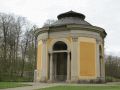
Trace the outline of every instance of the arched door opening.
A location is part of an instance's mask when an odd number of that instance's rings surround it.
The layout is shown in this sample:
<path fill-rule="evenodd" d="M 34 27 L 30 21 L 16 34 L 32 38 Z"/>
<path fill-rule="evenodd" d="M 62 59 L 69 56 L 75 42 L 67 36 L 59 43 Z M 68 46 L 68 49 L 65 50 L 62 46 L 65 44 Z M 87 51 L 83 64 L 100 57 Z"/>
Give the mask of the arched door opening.
<path fill-rule="evenodd" d="M 66 81 L 67 77 L 67 46 L 64 42 L 60 41 L 56 42 L 53 46 L 53 70 L 54 80 L 59 81 Z"/>

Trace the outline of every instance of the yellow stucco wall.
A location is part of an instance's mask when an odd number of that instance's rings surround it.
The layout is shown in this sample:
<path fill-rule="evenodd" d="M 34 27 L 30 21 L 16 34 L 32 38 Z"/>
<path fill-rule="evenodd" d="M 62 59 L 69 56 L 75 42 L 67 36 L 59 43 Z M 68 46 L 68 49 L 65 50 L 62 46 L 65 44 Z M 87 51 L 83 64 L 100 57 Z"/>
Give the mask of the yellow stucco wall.
<path fill-rule="evenodd" d="M 41 80 L 42 66 L 42 55 L 43 43 L 41 39 L 39 42 L 38 40 L 38 45 L 37 49 L 38 47 L 37 52 L 37 67 L 38 75 L 37 79 L 40 80 Z M 46 52 L 46 59 L 47 59 L 46 63 L 48 64 L 48 51 L 50 47 L 50 44 L 53 39 L 49 38 L 50 39 L 47 39 L 46 45 L 47 45 L 46 49 L 47 47 Z M 46 66 L 47 70 L 47 75 L 46 79 L 48 79 L 48 65 L 46 65 L 47 67 Z"/>
<path fill-rule="evenodd" d="M 65 39 L 69 40 L 70 44 L 72 41 L 72 37 L 70 36 Z"/>
<path fill-rule="evenodd" d="M 78 69 L 79 67 L 78 71 L 78 75 L 79 79 L 87 79 L 96 78 L 96 40 L 93 38 L 79 37 L 78 40 Z M 41 77 L 40 74 L 41 76 L 42 66 L 42 50 L 43 44 L 41 39 L 38 43 L 37 59 L 37 65 L 38 75 L 38 79 L 42 78 Z M 46 45 L 47 43 L 47 50 L 46 55 L 48 52 L 48 51 L 52 46 L 51 47 L 51 43 L 54 39 L 52 38 L 50 38 L 48 39 Z M 72 38 L 70 37 L 68 37 L 63 39 L 67 39 L 69 41 L 69 45 L 68 43 L 69 46 L 72 41 Z M 48 54 L 47 56 L 47 64 L 48 62 Z M 48 64 L 47 66 L 47 73 L 48 71 Z M 59 42 L 59 39 L 58 40 Z"/>
<path fill-rule="evenodd" d="M 88 79 L 86 78 L 91 79 L 96 77 L 96 40 L 92 38 L 80 37 L 78 41 L 79 43 L 79 77 L 80 79 L 84 78 L 82 79 Z"/>
<path fill-rule="evenodd" d="M 47 48 L 49 49 L 50 48 L 50 44 L 53 39 L 51 38 L 50 37 L 47 41 Z"/>
<path fill-rule="evenodd" d="M 38 41 L 38 45 L 37 49 L 38 47 L 37 52 L 37 65 L 38 77 L 36 78 L 40 79 L 41 76 L 40 76 L 42 69 L 42 41 Z"/>

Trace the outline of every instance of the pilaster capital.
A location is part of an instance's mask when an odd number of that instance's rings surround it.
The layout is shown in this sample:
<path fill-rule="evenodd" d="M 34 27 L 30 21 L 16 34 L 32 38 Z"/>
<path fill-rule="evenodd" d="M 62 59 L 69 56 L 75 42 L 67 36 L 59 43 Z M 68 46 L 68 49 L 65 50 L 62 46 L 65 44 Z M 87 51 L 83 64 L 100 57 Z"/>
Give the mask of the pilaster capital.
<path fill-rule="evenodd" d="M 96 39 L 96 43 L 99 44 L 100 40 L 98 39 Z"/>
<path fill-rule="evenodd" d="M 101 40 L 100 39 L 96 39 L 96 43 L 99 44 L 101 43 Z"/>
<path fill-rule="evenodd" d="M 77 42 L 78 41 L 78 37 L 77 36 L 73 36 L 72 38 L 73 42 Z"/>
<path fill-rule="evenodd" d="M 98 39 L 96 39 L 96 43 L 99 44 L 103 44 L 104 46 L 104 40 Z"/>
<path fill-rule="evenodd" d="M 48 39 L 42 39 L 43 44 L 46 44 L 47 40 Z"/>

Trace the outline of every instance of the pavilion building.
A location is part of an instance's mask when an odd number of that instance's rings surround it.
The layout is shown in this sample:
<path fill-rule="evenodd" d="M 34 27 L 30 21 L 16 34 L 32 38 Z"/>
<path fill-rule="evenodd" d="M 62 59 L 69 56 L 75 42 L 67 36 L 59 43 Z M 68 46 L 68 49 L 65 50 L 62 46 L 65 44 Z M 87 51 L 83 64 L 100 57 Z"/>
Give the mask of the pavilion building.
<path fill-rule="evenodd" d="M 68 11 L 70 12 L 63 13 L 57 16 L 58 20 L 52 24 L 48 26 L 45 26 L 39 29 L 35 32 L 37 39 L 37 68 L 35 71 L 35 78 L 34 76 L 35 81 L 48 82 L 76 82 L 80 83 L 85 82 L 105 82 L 105 72 L 104 53 L 104 39 L 107 35 L 104 29 L 99 27 L 94 26 L 89 23 L 85 20 L 85 15 L 72 11 Z"/>

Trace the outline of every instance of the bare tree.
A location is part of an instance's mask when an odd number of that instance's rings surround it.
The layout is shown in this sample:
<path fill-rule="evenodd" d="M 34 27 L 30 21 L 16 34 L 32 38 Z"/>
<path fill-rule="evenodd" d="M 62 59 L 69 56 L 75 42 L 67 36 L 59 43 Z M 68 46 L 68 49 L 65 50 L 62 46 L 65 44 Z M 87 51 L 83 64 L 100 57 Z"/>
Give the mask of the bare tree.
<path fill-rule="evenodd" d="M 33 29 L 33 25 L 30 26 L 28 23 L 30 22 L 25 19 L 25 18 L 20 16 L 16 16 L 11 14 L 0 13 L 0 79 L 6 77 L 10 79 L 15 79 L 16 76 L 23 76 L 24 72 L 25 72 L 26 68 L 29 68 L 29 70 L 33 71 L 33 68 L 30 68 L 30 64 L 29 66 L 28 62 L 31 63 L 31 66 L 34 66 L 34 64 L 33 62 L 35 59 L 33 59 L 28 55 L 32 55 L 33 57 L 34 58 L 34 54 L 33 53 L 35 48 L 31 48 L 34 46 L 34 36 L 32 32 L 34 31 L 31 31 L 35 29 Z M 28 59 L 29 58 L 30 58 L 32 59 Z"/>
<path fill-rule="evenodd" d="M 120 80 L 120 58 L 116 56 L 108 55 L 110 56 L 106 56 L 106 61 L 105 65 L 106 63 L 105 67 L 106 65 L 105 69 L 106 73 L 106 78 L 110 77 L 109 78 L 111 82 L 113 79 L 114 78 L 119 78 Z"/>
<path fill-rule="evenodd" d="M 49 26 L 56 22 L 56 20 L 50 19 L 46 20 L 46 21 L 43 26 L 45 26 L 43 27 Z"/>

